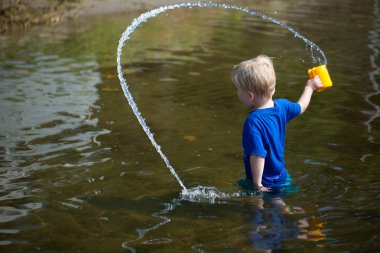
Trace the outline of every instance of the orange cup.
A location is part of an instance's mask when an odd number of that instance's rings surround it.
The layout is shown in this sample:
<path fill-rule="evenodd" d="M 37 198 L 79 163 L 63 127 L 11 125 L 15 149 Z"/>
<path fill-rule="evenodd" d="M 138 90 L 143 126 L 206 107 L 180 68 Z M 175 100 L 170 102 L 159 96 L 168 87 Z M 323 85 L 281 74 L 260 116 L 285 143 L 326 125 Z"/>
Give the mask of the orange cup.
<path fill-rule="evenodd" d="M 311 79 L 318 75 L 321 81 L 323 86 L 322 87 L 317 89 L 317 92 L 319 92 L 327 89 L 332 87 L 333 85 L 332 81 L 328 72 L 326 65 L 319 65 L 321 66 L 314 67 L 308 70 L 308 72 L 310 79 Z"/>

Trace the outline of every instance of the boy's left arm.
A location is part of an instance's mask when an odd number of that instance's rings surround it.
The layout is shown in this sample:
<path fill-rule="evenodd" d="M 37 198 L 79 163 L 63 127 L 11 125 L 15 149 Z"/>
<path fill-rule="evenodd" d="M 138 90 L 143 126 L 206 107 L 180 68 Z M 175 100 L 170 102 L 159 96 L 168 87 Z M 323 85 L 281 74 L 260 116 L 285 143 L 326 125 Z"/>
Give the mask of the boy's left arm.
<path fill-rule="evenodd" d="M 262 182 L 262 178 L 264 167 L 265 162 L 265 158 L 255 155 L 251 155 L 250 158 L 250 163 L 252 174 L 253 180 L 253 184 L 259 191 L 266 192 L 270 192 L 270 188 L 264 187 L 263 188 Z"/>

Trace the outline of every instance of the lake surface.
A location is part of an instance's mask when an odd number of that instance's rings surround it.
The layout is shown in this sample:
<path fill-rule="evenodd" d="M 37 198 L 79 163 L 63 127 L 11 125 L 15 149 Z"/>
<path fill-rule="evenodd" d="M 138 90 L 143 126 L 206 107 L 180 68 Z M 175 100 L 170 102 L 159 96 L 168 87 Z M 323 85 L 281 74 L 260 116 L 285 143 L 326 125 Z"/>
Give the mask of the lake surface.
<path fill-rule="evenodd" d="M 297 191 L 280 198 L 262 198 L 258 196 L 244 196 L 192 202 L 180 198 L 182 189 L 152 145 L 139 124 L 122 92 L 116 70 L 116 50 L 121 33 L 141 12 L 83 18 L 52 26 L 34 27 L 24 31 L 16 31 L 0 36 L 0 252 L 261 252 L 269 249 L 278 252 L 378 252 L 380 248 L 380 87 L 380 5 L 379 1 L 325 0 L 316 1 L 292 0 L 286 1 L 246 1 L 234 4 L 256 10 L 282 21 L 321 47 L 327 58 L 329 71 L 334 83 L 333 89 L 314 94 L 311 105 L 306 113 L 290 123 L 287 128 L 286 151 L 287 167 Z M 122 64 L 131 92 L 152 132 L 186 187 L 211 186 L 225 193 L 238 193 L 237 180 L 244 177 L 241 146 L 241 128 L 248 111 L 244 109 L 230 80 L 230 72 L 233 65 L 259 54 L 273 56 L 277 77 L 276 98 L 285 97 L 296 102 L 307 79 L 307 69 L 314 66 L 313 55 L 304 43 L 279 26 L 238 11 L 206 8 L 192 8 L 165 12 L 138 27 L 124 47 Z"/>

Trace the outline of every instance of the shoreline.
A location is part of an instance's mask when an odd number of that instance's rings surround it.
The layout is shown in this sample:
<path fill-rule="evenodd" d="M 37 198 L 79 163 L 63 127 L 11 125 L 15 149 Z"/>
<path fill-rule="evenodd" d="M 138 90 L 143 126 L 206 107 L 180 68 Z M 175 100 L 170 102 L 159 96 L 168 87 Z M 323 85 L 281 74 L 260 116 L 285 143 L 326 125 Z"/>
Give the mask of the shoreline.
<path fill-rule="evenodd" d="M 75 19 L 84 16 L 104 15 L 117 14 L 136 11 L 146 11 L 160 6 L 186 2 L 200 2 L 197 0 L 104 0 L 100 1 L 90 0 L 4 0 L 0 2 L 0 34 L 3 34 L 13 30 L 22 29 L 37 25 L 44 25 L 58 23 L 70 19 Z M 223 1 L 217 0 L 212 1 L 217 2 L 231 3 L 234 0 L 227 0 Z"/>

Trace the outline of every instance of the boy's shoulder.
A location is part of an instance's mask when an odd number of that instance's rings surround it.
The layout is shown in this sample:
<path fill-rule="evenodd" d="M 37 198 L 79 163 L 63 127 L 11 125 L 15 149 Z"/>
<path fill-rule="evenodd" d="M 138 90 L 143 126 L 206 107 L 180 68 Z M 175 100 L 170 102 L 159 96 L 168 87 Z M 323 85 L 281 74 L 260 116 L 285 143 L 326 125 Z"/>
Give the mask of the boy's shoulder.
<path fill-rule="evenodd" d="M 283 98 L 279 98 L 281 99 L 275 99 L 274 101 L 277 106 L 280 105 L 278 106 L 289 107 L 298 106 L 299 104 L 295 102 L 289 101 L 290 100 Z"/>
<path fill-rule="evenodd" d="M 301 107 L 299 103 L 290 101 L 289 100 L 284 98 L 279 98 L 281 99 L 276 99 L 274 100 L 278 108 L 285 113 L 288 118 L 287 121 L 288 121 L 297 116 L 301 113 Z"/>
<path fill-rule="evenodd" d="M 273 101 L 278 104 L 287 104 L 292 103 L 292 102 L 285 98 L 277 98 L 279 99 L 274 99 Z"/>

